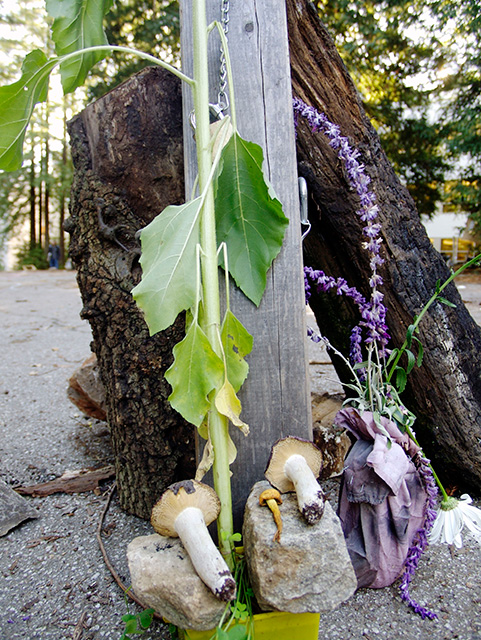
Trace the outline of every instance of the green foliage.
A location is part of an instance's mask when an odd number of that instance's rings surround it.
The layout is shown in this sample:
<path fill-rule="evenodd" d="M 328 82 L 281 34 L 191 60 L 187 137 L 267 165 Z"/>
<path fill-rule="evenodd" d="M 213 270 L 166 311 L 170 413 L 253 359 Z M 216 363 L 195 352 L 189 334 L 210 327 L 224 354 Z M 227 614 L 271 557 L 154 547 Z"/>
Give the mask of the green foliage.
<path fill-rule="evenodd" d="M 131 635 L 142 635 L 152 624 L 155 612 L 154 608 L 148 608 L 136 614 L 131 614 L 129 608 L 127 594 L 124 594 L 125 601 L 127 608 L 127 614 L 122 615 L 122 621 L 126 624 L 120 640 L 131 640 Z"/>
<path fill-rule="evenodd" d="M 223 321 L 221 331 L 221 340 L 225 356 L 227 376 L 236 392 L 239 390 L 247 377 L 249 368 L 245 358 L 251 351 L 253 346 L 253 338 L 232 312 L 228 308 Z"/>
<path fill-rule="evenodd" d="M 216 186 L 216 231 L 218 244 L 225 242 L 228 248 L 229 270 L 237 285 L 250 300 L 259 306 L 266 284 L 266 273 L 280 250 L 288 221 L 283 212 L 280 202 L 270 194 L 268 186 L 264 179 L 262 170 L 263 156 L 262 149 L 256 144 L 244 140 L 234 132 L 222 153 L 222 168 Z"/>
<path fill-rule="evenodd" d="M 135 41 L 136 48 L 150 53 L 171 62 L 178 62 L 180 58 L 180 22 L 178 0 L 123 0 L 115 3 L 105 17 L 104 26 L 109 43 L 122 46 L 129 46 Z M 134 73 L 145 67 L 148 63 L 131 55 L 119 54 L 114 52 L 107 62 L 101 63 L 93 69 L 88 81 L 90 97 L 98 98 L 128 78 Z"/>
<path fill-rule="evenodd" d="M 412 194 L 420 213 L 431 215 L 442 195 L 442 187 L 447 166 L 444 149 L 444 133 L 441 127 L 433 124 L 428 116 L 430 106 L 436 97 L 436 73 L 447 54 L 443 43 L 439 41 L 435 27 L 437 23 L 436 12 L 430 8 L 430 2 L 403 0 L 332 0 L 318 0 L 316 4 L 321 18 L 328 28 L 344 61 L 360 92 L 365 108 L 378 132 L 384 149 L 391 163 Z"/>
<path fill-rule="evenodd" d="M 27 242 L 16 252 L 17 264 L 16 269 L 22 269 L 23 267 L 32 266 L 37 269 L 44 270 L 49 268 L 49 264 L 43 248 L 37 244 L 32 246 Z"/>
<path fill-rule="evenodd" d="M 458 178 L 450 182 L 447 196 L 451 203 L 468 212 L 475 225 L 477 232 L 481 233 L 481 42 L 479 35 L 481 30 L 481 8 L 478 0 L 445 0 L 434 3 L 442 24 L 446 24 L 451 35 L 451 47 L 456 53 L 448 62 L 447 69 L 451 72 L 447 76 L 443 87 L 447 104 L 443 118 L 445 125 L 444 130 L 451 161 L 459 161 Z"/>
<path fill-rule="evenodd" d="M 46 100 L 49 75 L 55 65 L 53 61 L 48 62 L 44 52 L 37 50 L 27 55 L 22 66 L 22 76 L 18 81 L 10 85 L 0 87 L 0 169 L 7 171 L 13 171 L 19 169 L 22 164 L 23 154 L 22 150 L 26 130 L 35 105 Z"/>
<path fill-rule="evenodd" d="M 200 211 L 204 200 L 200 197 L 180 206 L 170 205 L 141 231 L 142 254 L 140 261 L 142 268 L 142 280 L 132 291 L 135 300 L 144 312 L 150 331 L 152 335 L 170 326 L 180 312 L 194 306 L 199 294 L 199 282 L 195 277 L 197 266 L 197 257 L 196 248 L 199 242 Z"/>
<path fill-rule="evenodd" d="M 217 356 L 204 332 L 195 319 L 191 323 L 184 339 L 173 348 L 174 364 L 165 372 L 165 377 L 174 390 L 169 397 L 170 404 L 187 420 L 199 428 L 210 406 L 209 394 L 215 389 L 219 389 L 222 385 L 224 368 L 222 360 Z"/>
<path fill-rule="evenodd" d="M 103 28 L 103 17 L 109 11 L 112 0 L 46 0 L 47 11 L 54 20 L 52 28 L 52 37 L 54 41 L 57 55 L 61 56 L 90 47 L 108 44 Z M 105 52 L 94 51 L 81 54 L 62 63 L 60 68 L 64 93 L 68 93 L 83 84 L 90 69 L 105 56 Z"/>

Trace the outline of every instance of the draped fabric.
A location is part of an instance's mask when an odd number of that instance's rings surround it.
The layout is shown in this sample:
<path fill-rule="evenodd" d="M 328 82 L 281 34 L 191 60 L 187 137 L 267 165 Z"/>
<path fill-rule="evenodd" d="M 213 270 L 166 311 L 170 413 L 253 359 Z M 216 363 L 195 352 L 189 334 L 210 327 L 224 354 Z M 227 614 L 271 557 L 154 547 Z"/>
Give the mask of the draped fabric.
<path fill-rule="evenodd" d="M 427 495 L 419 475 L 411 459 L 420 450 L 407 435 L 401 433 L 394 423 L 385 418 L 381 418 L 381 423 L 391 440 L 386 437 L 375 423 L 371 412 L 360 413 L 354 408 L 345 408 L 337 414 L 335 422 L 339 427 L 346 428 L 357 438 L 346 459 L 340 492 L 338 513 L 342 526 L 348 549 L 358 581 L 358 588 L 364 587 L 379 588 L 390 585 L 400 576 L 415 533 L 423 524 Z"/>

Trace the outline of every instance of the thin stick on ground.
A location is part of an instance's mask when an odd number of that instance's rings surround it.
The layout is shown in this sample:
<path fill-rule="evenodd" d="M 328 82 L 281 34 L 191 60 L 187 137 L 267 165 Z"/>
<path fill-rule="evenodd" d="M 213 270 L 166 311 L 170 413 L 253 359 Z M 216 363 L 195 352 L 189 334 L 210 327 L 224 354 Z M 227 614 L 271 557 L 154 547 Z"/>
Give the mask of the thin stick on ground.
<path fill-rule="evenodd" d="M 116 489 L 116 484 L 115 481 L 109 491 L 106 503 L 102 511 L 97 528 L 96 537 L 105 563 L 115 581 L 122 591 L 137 604 L 144 609 L 148 608 L 146 604 L 141 601 L 123 582 L 117 572 L 108 555 L 102 540 L 102 530 L 104 521 Z M 154 618 L 155 618 L 164 622 L 164 617 L 154 611 Z"/>

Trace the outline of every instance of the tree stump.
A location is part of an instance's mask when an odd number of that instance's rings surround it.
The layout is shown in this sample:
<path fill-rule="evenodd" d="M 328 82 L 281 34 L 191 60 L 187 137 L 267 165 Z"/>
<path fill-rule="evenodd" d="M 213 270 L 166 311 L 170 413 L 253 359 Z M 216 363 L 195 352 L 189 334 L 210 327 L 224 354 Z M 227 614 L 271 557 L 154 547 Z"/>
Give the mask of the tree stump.
<path fill-rule="evenodd" d="M 294 93 L 308 104 L 325 113 L 360 152 L 381 210 L 384 264 L 381 270 L 392 345 L 400 346 L 414 317 L 434 293 L 437 280 L 443 282 L 451 275 L 442 257 L 432 247 L 409 193 L 399 181 L 382 150 L 378 136 L 367 118 L 356 90 L 328 32 L 321 23 L 314 5 L 306 0 L 287 0 L 292 74 Z M 421 323 L 419 337 L 425 349 L 423 366 L 410 374 L 408 386 L 403 395 L 404 402 L 417 416 L 416 429 L 419 440 L 445 481 L 455 486 L 481 488 L 481 331 L 464 306 L 455 286 L 451 284 L 445 291 L 445 297 L 457 305 L 455 309 L 436 303 Z M 304 244 L 305 263 L 334 277 L 342 276 L 364 293 L 368 294 L 369 261 L 367 252 L 361 249 L 363 223 L 356 215 L 356 196 L 350 189 L 339 160 L 322 134 L 313 134 L 304 122 L 298 128 L 297 144 L 299 171 L 307 180 L 310 192 L 309 215 L 313 227 Z M 311 304 L 319 326 L 335 347 L 348 354 L 349 331 L 359 320 L 355 309 L 344 300 L 332 294 L 312 295 Z M 334 361 L 342 381 L 349 382 L 349 376 L 341 363 Z"/>
<path fill-rule="evenodd" d="M 180 204 L 184 198 L 182 137 L 182 111 L 180 81 L 162 69 L 148 68 L 88 107 L 69 123 L 75 173 L 71 199 L 71 216 L 65 225 L 70 234 L 70 255 L 75 266 L 83 302 L 82 317 L 89 321 L 93 334 L 93 349 L 97 356 L 102 380 L 106 390 L 107 412 L 116 463 L 116 474 L 121 507 L 127 511 L 144 518 L 149 518 L 152 505 L 171 482 L 192 476 L 195 468 L 193 428 L 174 411 L 167 400 L 171 390 L 164 378 L 164 372 L 172 362 L 172 346 L 183 337 L 184 326 L 182 317 L 169 329 L 150 338 L 146 324 L 130 293 L 142 276 L 139 263 L 140 245 L 136 232 L 147 224 L 168 204 Z"/>

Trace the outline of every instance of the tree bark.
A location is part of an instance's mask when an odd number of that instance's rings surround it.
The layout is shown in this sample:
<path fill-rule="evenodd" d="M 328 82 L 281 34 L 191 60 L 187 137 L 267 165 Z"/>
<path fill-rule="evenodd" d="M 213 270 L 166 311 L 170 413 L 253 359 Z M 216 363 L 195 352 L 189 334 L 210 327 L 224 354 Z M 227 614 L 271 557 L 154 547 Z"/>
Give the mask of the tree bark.
<path fill-rule="evenodd" d="M 381 210 L 384 264 L 381 270 L 392 345 L 400 346 L 405 338 L 407 328 L 434 292 L 438 280 L 443 282 L 451 275 L 442 257 L 432 247 L 409 193 L 396 176 L 381 148 L 379 139 L 367 117 L 355 88 L 329 34 L 321 23 L 314 5 L 307 0 L 287 0 L 293 89 L 295 94 L 340 126 L 342 134 L 348 137 L 352 146 L 359 150 Z M 451 284 L 445 291 L 445 297 L 457 305 L 455 309 L 436 303 L 421 323 L 419 337 L 426 350 L 422 367 L 412 371 L 403 399 L 408 407 L 417 415 L 416 430 L 419 439 L 443 479 L 451 485 L 481 488 L 481 331 L 464 306 L 455 286 Z M 304 243 L 305 263 L 335 277 L 344 276 L 349 283 L 368 296 L 369 257 L 362 247 L 362 222 L 355 214 L 358 203 L 346 180 L 340 161 L 321 134 L 312 134 L 306 123 L 299 123 L 297 143 L 299 173 L 307 179 L 310 194 L 309 212 L 312 228 Z M 310 301 L 318 324 L 331 342 L 344 353 L 348 353 L 349 331 L 359 321 L 354 308 L 333 294 L 314 295 Z M 342 381 L 349 382 L 349 376 L 340 363 L 334 362 Z"/>
<path fill-rule="evenodd" d="M 116 463 L 116 474 L 121 505 L 127 512 L 149 519 L 152 506 L 170 483 L 193 475 L 194 470 L 194 427 L 184 422 L 167 401 L 171 389 L 164 379 L 164 372 L 172 362 L 172 346 L 183 337 L 184 325 L 180 316 L 172 327 L 150 338 L 146 324 L 130 293 L 142 275 L 139 263 L 140 245 L 135 233 L 150 222 L 166 205 L 183 203 L 182 112 L 180 82 L 170 74 L 154 67 L 143 71 L 87 108 L 69 123 L 75 173 L 70 206 L 71 216 L 66 222 L 66 230 L 71 234 L 70 249 L 83 301 L 82 317 L 88 319 L 93 333 L 93 349 L 97 355 L 101 377 L 106 389 L 108 419 Z"/>

